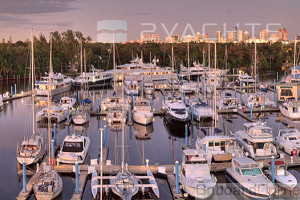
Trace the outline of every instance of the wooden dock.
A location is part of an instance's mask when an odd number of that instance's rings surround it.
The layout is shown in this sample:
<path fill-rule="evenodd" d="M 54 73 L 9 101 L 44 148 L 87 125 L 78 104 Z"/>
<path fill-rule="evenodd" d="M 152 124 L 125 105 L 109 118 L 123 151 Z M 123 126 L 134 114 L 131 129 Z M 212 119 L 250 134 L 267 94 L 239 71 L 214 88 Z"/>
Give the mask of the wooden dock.
<path fill-rule="evenodd" d="M 12 97 L 7 96 L 9 97 L 3 97 L 3 102 L 11 101 L 14 100 L 22 98 L 29 96 L 33 95 L 32 94 L 32 91 L 27 91 L 29 92 L 24 92 L 13 95 L 12 96 Z"/>
<path fill-rule="evenodd" d="M 76 189 L 75 187 L 73 195 L 71 199 L 72 200 L 81 200 L 82 198 L 86 183 L 87 179 L 88 173 L 87 171 L 80 171 L 79 178 L 79 193 L 76 193 Z"/>
<path fill-rule="evenodd" d="M 21 200 L 25 200 L 30 197 L 30 195 L 33 191 L 33 187 L 36 181 L 40 178 L 41 174 L 41 172 L 39 171 L 37 172 L 31 177 L 26 186 L 26 190 L 28 191 L 24 192 L 23 189 L 22 190 L 19 194 L 16 199 Z"/>
<path fill-rule="evenodd" d="M 176 190 L 176 178 L 173 172 L 167 172 L 167 179 L 168 183 L 171 193 L 171 194 L 173 198 L 174 199 L 178 200 L 183 199 L 183 195 L 181 191 L 181 189 L 179 189 L 179 193 L 177 195 Z"/>

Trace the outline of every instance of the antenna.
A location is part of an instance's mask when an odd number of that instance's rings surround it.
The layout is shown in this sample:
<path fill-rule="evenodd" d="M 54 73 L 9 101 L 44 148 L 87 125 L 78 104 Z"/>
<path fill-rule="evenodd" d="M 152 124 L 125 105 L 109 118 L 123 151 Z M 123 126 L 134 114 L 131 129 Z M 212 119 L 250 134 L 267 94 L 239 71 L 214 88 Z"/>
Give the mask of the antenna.
<path fill-rule="evenodd" d="M 114 77 L 114 91 L 113 95 L 116 95 L 116 80 L 115 73 L 116 69 L 115 56 L 115 38 L 114 29 L 113 31 L 113 63 Z M 123 79 L 123 76 L 122 77 Z"/>

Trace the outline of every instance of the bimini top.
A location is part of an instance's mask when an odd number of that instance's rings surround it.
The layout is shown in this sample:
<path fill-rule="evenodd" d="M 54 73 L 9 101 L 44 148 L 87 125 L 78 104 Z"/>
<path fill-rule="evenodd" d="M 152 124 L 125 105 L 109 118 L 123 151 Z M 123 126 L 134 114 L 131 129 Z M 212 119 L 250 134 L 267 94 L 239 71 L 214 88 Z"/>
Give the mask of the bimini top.
<path fill-rule="evenodd" d="M 250 158 L 246 157 L 236 157 L 238 158 L 233 158 L 232 160 L 232 164 L 235 166 L 242 168 L 254 168 L 258 167 L 258 165 L 255 161 Z"/>
<path fill-rule="evenodd" d="M 183 149 L 183 154 L 188 156 L 192 156 L 201 155 L 199 156 L 204 157 L 202 156 L 207 154 L 206 153 L 204 150 L 192 149 L 185 149 L 184 151 Z"/>

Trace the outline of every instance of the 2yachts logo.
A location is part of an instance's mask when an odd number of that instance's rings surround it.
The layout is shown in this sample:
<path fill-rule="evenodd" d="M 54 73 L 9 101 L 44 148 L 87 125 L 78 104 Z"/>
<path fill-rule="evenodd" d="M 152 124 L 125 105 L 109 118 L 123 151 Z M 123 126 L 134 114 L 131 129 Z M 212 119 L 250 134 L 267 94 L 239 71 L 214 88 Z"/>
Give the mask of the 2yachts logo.
<path fill-rule="evenodd" d="M 113 41 L 118 43 L 121 42 L 126 42 L 127 40 L 127 21 L 121 20 L 102 20 L 97 22 L 97 41 L 100 42 L 108 43 L 112 43 Z"/>

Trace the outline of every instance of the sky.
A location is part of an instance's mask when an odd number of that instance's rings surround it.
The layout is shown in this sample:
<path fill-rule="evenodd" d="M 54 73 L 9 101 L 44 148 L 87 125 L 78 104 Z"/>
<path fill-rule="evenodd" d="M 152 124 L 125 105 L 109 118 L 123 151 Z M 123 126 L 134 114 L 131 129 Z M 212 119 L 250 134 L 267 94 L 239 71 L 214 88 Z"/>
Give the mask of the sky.
<path fill-rule="evenodd" d="M 36 36 L 43 33 L 48 39 L 50 32 L 55 31 L 63 32 L 69 29 L 79 31 L 97 41 L 97 22 L 103 20 L 122 20 L 127 22 L 127 30 L 120 31 L 127 34 L 127 40 L 139 40 L 141 32 L 152 34 L 153 33 L 159 33 L 162 41 L 169 33 L 181 35 L 208 32 L 212 38 L 215 36 L 215 31 L 220 30 L 232 31 L 234 25 L 238 25 L 240 30 L 247 31 L 254 36 L 259 37 L 259 32 L 267 27 L 272 31 L 276 31 L 281 27 L 285 27 L 288 32 L 288 39 L 293 39 L 296 34 L 300 34 L 300 13 L 298 10 L 300 6 L 300 0 L 0 0 L 0 39 L 8 40 L 11 35 L 13 42 L 20 40 L 23 41 L 30 37 L 30 28 L 34 28 Z"/>

